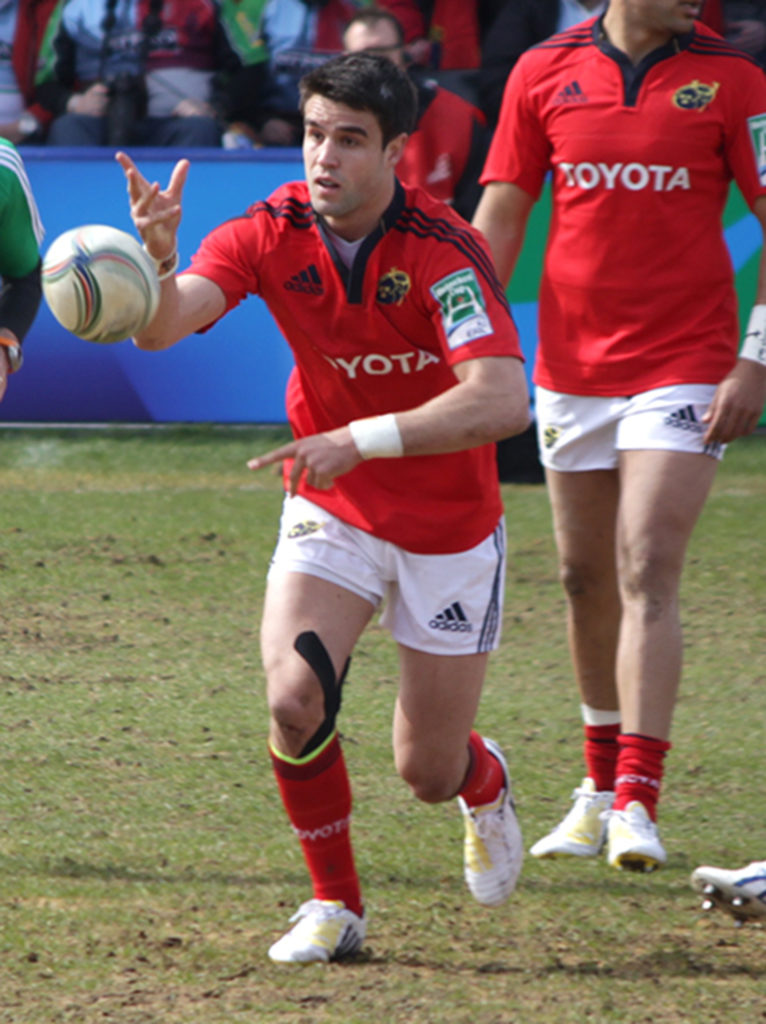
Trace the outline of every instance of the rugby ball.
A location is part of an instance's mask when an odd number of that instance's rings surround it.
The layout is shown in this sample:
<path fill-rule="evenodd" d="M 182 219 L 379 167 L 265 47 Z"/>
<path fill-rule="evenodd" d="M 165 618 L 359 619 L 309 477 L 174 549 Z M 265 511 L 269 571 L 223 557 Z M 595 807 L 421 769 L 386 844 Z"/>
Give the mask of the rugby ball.
<path fill-rule="evenodd" d="M 152 320 L 159 304 L 160 286 L 154 262 L 134 236 L 108 225 L 92 224 L 71 229 L 61 234 L 50 244 L 42 263 L 42 289 L 47 304 L 56 320 L 70 332 L 87 341 L 108 344 L 129 338 L 144 329 Z"/>

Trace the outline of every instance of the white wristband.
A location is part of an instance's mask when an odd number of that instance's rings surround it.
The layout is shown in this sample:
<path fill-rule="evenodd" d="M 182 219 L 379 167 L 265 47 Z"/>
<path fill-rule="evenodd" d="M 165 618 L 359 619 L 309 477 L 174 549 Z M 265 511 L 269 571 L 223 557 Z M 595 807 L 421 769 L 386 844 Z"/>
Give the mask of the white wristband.
<path fill-rule="evenodd" d="M 362 459 L 402 457 L 403 453 L 403 445 L 395 414 L 391 413 L 384 415 L 351 421 L 348 425 L 355 445 Z"/>
<path fill-rule="evenodd" d="M 145 247 L 143 247 L 154 263 L 157 271 L 159 281 L 161 282 L 174 275 L 179 265 L 179 256 L 177 246 L 165 259 L 159 260 L 152 256 Z"/>
<path fill-rule="evenodd" d="M 752 309 L 741 349 L 738 357 L 756 362 L 766 368 L 766 304 L 755 304 Z"/>

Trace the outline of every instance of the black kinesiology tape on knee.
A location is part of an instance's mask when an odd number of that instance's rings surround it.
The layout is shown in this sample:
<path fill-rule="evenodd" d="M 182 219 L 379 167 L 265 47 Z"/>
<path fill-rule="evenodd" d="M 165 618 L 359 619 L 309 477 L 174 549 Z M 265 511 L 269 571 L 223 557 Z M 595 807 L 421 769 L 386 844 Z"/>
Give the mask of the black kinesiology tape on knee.
<path fill-rule="evenodd" d="M 335 726 L 336 717 L 341 708 L 342 696 L 342 688 L 347 675 L 351 658 L 347 660 L 340 678 L 336 679 L 335 671 L 329 655 L 319 636 L 314 631 L 306 631 L 298 635 L 294 643 L 294 648 L 304 659 L 316 674 L 323 692 L 325 717 L 319 728 L 302 749 L 299 757 L 303 758 L 322 745 L 331 734 Z"/>

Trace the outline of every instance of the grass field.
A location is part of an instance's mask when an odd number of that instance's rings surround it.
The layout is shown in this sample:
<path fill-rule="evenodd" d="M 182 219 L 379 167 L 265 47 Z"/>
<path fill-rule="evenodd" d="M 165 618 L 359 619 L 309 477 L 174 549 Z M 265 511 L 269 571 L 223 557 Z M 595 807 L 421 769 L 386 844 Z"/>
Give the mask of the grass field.
<path fill-rule="evenodd" d="M 600 862 L 573 865 L 527 861 L 518 890 L 506 907 L 490 912 L 473 904 L 462 883 L 462 831 L 456 806 L 419 806 L 392 773 L 390 726 L 396 679 L 395 651 L 387 634 L 372 627 L 355 655 L 341 723 L 356 796 L 354 833 L 370 918 L 368 945 L 354 963 L 293 969 L 271 965 L 264 954 L 307 891 L 303 867 L 272 783 L 265 745 L 266 719 L 256 633 L 264 580 L 281 499 L 277 476 L 248 474 L 244 462 L 283 435 L 254 429 L 190 427 L 164 430 L 2 430 L 0 748 L 0 1024 L 236 1024 L 520 1024 L 766 1022 L 766 926 L 736 929 L 725 916 L 703 916 L 688 885 L 689 872 L 701 861 L 732 865 L 766 855 L 764 508 L 766 504 L 766 437 L 741 440 L 728 453 L 690 551 L 684 588 L 685 680 L 668 761 L 661 822 L 669 865 L 654 876 L 622 875 Z M 491 665 L 478 725 L 508 749 L 527 846 L 560 817 L 581 774 L 578 704 L 571 681 L 545 491 L 542 487 L 505 485 L 510 552 L 504 643 Z"/>

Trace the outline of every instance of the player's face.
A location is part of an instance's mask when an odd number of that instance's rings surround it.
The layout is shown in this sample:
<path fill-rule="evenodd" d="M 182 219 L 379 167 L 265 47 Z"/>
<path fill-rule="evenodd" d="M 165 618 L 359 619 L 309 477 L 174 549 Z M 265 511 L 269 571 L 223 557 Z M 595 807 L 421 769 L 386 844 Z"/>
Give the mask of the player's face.
<path fill-rule="evenodd" d="M 381 129 L 375 116 L 367 111 L 358 111 L 319 95 L 313 95 L 307 100 L 304 110 L 303 154 L 306 178 L 313 207 L 327 222 L 330 228 L 342 237 L 352 241 L 361 238 L 372 230 L 392 199 L 394 190 L 394 168 L 401 154 L 407 136 L 401 135 L 383 147 Z"/>

